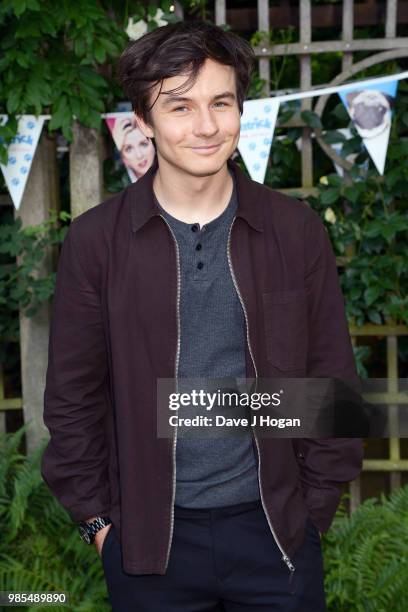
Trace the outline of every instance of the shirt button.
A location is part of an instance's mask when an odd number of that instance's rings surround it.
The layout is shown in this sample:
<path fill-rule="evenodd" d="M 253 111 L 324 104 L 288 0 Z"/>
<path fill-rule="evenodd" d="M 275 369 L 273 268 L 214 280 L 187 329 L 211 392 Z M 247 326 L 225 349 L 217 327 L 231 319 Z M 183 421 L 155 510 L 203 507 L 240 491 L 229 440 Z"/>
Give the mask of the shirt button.
<path fill-rule="evenodd" d="M 199 242 L 196 246 L 196 250 L 198 251 L 201 250 L 202 246 Z"/>
<path fill-rule="evenodd" d="M 199 228 L 198 224 L 193 224 L 195 225 L 192 225 L 191 229 L 193 232 L 197 232 Z"/>
<path fill-rule="evenodd" d="M 201 270 L 202 269 L 204 265 L 203 262 L 198 262 L 197 267 L 197 268 Z"/>

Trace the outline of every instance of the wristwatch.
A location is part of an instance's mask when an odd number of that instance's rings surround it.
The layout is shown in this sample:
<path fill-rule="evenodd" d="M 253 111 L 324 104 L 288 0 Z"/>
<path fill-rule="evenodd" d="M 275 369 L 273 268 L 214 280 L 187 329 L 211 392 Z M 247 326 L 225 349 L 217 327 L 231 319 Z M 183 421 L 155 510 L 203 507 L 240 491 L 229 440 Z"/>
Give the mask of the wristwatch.
<path fill-rule="evenodd" d="M 82 521 L 78 523 L 78 529 L 80 533 L 82 540 L 88 544 L 92 544 L 94 541 L 96 533 L 101 529 L 106 526 L 112 523 L 111 519 L 107 517 L 98 517 L 90 522 Z"/>

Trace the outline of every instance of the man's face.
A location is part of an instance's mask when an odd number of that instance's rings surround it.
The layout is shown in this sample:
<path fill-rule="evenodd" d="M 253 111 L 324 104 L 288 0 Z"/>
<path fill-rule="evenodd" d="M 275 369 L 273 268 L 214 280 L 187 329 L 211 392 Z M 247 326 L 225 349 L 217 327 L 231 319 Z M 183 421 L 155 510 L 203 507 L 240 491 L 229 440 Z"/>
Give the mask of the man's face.
<path fill-rule="evenodd" d="M 240 116 L 236 94 L 235 73 L 232 67 L 207 59 L 200 70 L 195 83 L 188 91 L 182 94 L 170 94 L 164 93 L 186 82 L 186 75 L 172 77 L 164 79 L 161 92 L 151 111 L 152 124 L 148 125 L 138 116 L 139 125 L 147 136 L 154 137 L 158 156 L 164 158 L 167 163 L 191 175 L 204 176 L 217 173 L 235 150 L 239 141 L 240 129 Z M 160 84 L 151 93 L 151 103 L 156 99 Z"/>

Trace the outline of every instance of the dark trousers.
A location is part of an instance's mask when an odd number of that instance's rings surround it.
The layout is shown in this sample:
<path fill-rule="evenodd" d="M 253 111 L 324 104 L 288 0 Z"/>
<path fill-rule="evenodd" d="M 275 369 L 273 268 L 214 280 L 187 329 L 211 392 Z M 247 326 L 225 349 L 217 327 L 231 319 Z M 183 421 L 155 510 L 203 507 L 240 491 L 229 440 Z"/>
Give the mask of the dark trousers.
<path fill-rule="evenodd" d="M 166 574 L 131 575 L 122 571 L 121 548 L 114 526 L 110 529 L 103 544 L 102 559 L 106 582 L 113 612 L 238 612 L 245 611 L 326 612 L 323 583 L 324 573 L 319 533 L 312 522 L 308 519 L 305 541 L 291 559 L 296 568 L 290 581 L 290 573 L 275 542 L 260 501 L 203 510 L 175 507 L 174 528 L 169 562 Z"/>

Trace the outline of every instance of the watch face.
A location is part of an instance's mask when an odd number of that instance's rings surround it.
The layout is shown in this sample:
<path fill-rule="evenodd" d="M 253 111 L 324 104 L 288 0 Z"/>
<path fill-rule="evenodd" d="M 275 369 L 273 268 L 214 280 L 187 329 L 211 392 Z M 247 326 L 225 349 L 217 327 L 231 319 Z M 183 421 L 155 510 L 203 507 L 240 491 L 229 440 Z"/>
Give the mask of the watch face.
<path fill-rule="evenodd" d="M 86 543 L 90 544 L 91 542 L 89 534 L 87 530 L 84 526 L 80 524 L 78 527 L 81 537 Z"/>

